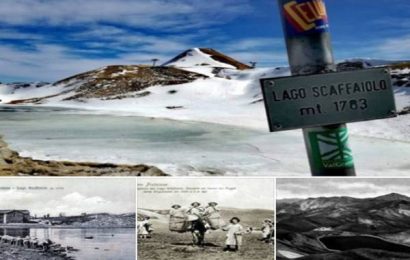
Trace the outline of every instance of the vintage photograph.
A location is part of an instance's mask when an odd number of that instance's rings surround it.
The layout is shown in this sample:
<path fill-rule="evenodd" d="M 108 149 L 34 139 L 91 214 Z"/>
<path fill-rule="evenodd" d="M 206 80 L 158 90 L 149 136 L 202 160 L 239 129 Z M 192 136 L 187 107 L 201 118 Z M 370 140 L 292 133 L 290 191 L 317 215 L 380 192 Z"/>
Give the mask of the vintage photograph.
<path fill-rule="evenodd" d="M 189 178 L 170 179 L 158 178 L 160 179 L 138 179 L 138 190 L 137 194 L 138 204 L 137 214 L 138 222 L 138 260 L 177 260 L 181 259 L 194 260 L 198 259 L 217 260 L 265 260 L 274 258 L 274 179 L 198 178 L 193 179 Z"/>
<path fill-rule="evenodd" d="M 135 225 L 136 221 L 135 180 L 131 179 L 79 178 L 63 178 L 59 179 L 43 178 L 3 178 L 0 182 L 0 260 L 66 260 L 103 259 L 136 260 L 136 232 Z"/>
<path fill-rule="evenodd" d="M 320 178 L 316 179 L 277 179 L 277 259 L 336 260 L 378 260 L 382 259 L 391 260 L 401 260 L 410 259 L 410 221 L 410 179 L 403 178 L 397 179 L 373 179 Z"/>

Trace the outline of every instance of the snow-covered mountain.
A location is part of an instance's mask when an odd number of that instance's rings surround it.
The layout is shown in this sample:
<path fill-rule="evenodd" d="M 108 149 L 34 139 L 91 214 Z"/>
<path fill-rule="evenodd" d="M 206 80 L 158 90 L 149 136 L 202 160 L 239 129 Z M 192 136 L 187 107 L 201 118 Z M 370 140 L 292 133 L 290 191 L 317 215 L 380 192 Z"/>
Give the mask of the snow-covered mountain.
<path fill-rule="evenodd" d="M 251 67 L 236 60 L 213 49 L 207 48 L 194 48 L 185 51 L 169 61 L 163 64 L 163 66 L 168 66 L 175 67 L 208 75 L 213 75 L 217 74 L 220 70 L 224 69 L 231 70 L 244 70 L 251 69 Z"/>
<path fill-rule="evenodd" d="M 145 89 L 152 86 L 166 86 L 183 84 L 192 82 L 197 79 L 208 77 L 196 73 L 187 71 L 172 67 L 151 67 L 138 65 L 130 66 L 114 65 L 116 66 L 109 66 L 80 74 L 61 80 L 52 84 L 45 84 L 41 85 L 35 84 L 28 84 L 23 88 L 19 86 L 22 84 L 14 85 L 12 84 L 2 88 L 4 96 L 2 100 L 10 104 L 44 104 L 55 101 L 72 101 L 84 102 L 94 98 L 104 100 L 109 100 L 127 98 L 136 98 L 145 96 L 150 94 Z"/>
<path fill-rule="evenodd" d="M 180 120 L 191 120 L 226 124 L 263 130 L 267 130 L 267 121 L 259 82 L 261 78 L 289 76 L 289 68 L 253 68 L 234 59 L 212 49 L 204 48 L 195 48 L 183 52 L 161 66 L 153 67 L 139 65 L 127 66 L 110 66 L 81 74 L 50 84 L 29 84 L 24 87 L 14 84 L 0 85 L 0 99 L 3 104 L 31 104 L 47 106 L 69 107 L 150 117 L 159 117 Z M 398 109 L 400 110 L 410 106 L 410 63 L 402 63 L 394 62 L 356 59 L 343 62 L 339 64 L 339 70 L 347 70 L 364 68 L 373 66 L 388 65 L 393 69 L 392 76 L 397 87 L 395 93 Z M 391 139 L 410 140 L 410 134 L 408 130 L 408 115 L 404 118 L 393 119 L 354 124 L 350 132 L 361 135 Z"/>
<path fill-rule="evenodd" d="M 260 129 L 267 127 L 259 82 L 262 77 L 288 76 L 290 71 L 286 68 L 268 68 L 252 69 L 246 65 L 214 50 L 202 48 L 195 48 L 184 52 L 162 66 L 158 67 L 137 66 L 110 66 L 80 74 L 39 88 L 35 87 L 24 89 L 17 88 L 12 84 L 0 86 L 0 98 L 4 104 L 31 104 L 47 106 L 70 107 L 106 111 L 152 117 L 161 117 L 182 120 L 193 120 L 237 125 L 239 117 L 246 122 L 246 126 Z"/>

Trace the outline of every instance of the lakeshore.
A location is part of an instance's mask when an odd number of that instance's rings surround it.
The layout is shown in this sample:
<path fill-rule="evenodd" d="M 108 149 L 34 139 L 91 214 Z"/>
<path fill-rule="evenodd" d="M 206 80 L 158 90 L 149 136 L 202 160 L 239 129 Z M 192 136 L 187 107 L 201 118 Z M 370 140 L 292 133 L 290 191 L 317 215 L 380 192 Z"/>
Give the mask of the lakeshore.
<path fill-rule="evenodd" d="M 108 163 L 94 163 L 80 162 L 82 163 L 63 161 L 49 161 L 37 160 L 27 157 L 23 157 L 17 152 L 10 149 L 0 135 L 0 176 L 166 176 L 166 174 L 156 167 L 144 165 L 119 165 Z"/>

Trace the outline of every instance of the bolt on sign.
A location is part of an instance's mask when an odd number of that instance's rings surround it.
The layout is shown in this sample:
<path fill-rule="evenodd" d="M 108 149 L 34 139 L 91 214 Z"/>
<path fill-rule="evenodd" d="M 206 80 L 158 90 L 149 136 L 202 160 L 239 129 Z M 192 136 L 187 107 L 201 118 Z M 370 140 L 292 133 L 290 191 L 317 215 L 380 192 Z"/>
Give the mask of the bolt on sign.
<path fill-rule="evenodd" d="M 396 116 L 396 109 L 392 85 L 389 70 L 382 68 L 370 69 L 347 72 L 339 72 L 313 75 L 309 76 L 299 76 L 279 78 L 262 79 L 261 83 L 270 129 L 272 132 L 319 126 L 371 120 L 389 118 Z"/>

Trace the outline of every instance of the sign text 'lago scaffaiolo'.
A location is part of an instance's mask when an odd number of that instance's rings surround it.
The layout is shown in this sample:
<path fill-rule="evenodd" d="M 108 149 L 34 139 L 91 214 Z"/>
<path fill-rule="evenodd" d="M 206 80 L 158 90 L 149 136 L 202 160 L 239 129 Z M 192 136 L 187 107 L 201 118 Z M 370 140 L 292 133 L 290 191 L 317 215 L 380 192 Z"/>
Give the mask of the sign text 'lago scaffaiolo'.
<path fill-rule="evenodd" d="M 279 131 L 343 123 L 363 121 L 394 117 L 396 108 L 389 70 L 383 68 L 322 74 L 315 75 L 265 79 L 261 80 L 265 103 L 270 127 L 271 131 Z"/>

